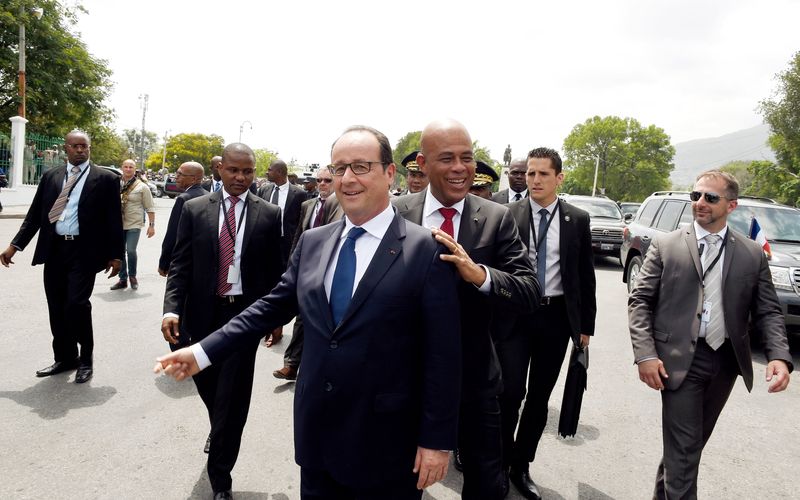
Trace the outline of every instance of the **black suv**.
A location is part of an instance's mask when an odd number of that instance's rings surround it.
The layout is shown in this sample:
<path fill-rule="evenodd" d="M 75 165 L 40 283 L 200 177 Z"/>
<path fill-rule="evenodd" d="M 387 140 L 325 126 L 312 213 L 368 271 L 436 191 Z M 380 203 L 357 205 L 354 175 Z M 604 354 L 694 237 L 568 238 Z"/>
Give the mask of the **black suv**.
<path fill-rule="evenodd" d="M 567 202 L 589 213 L 593 253 L 607 255 L 618 256 L 622 242 L 625 225 L 619 206 L 613 201 L 607 198 L 578 195 L 560 194 L 559 196 Z"/>
<path fill-rule="evenodd" d="M 800 334 L 800 210 L 777 203 L 770 199 L 740 196 L 737 207 L 728 217 L 728 222 L 731 227 L 745 236 L 749 235 L 752 220 L 755 216 L 769 242 L 771 249 L 770 269 L 773 283 L 779 298 L 785 318 L 787 330 Z M 623 233 L 623 242 L 620 252 L 620 259 L 624 266 L 623 281 L 627 283 L 629 292 L 633 287 L 644 257 L 651 241 L 660 234 L 666 233 L 692 223 L 693 219 L 691 203 L 688 192 L 674 192 L 666 191 L 654 193 L 644 201 L 636 216 Z"/>

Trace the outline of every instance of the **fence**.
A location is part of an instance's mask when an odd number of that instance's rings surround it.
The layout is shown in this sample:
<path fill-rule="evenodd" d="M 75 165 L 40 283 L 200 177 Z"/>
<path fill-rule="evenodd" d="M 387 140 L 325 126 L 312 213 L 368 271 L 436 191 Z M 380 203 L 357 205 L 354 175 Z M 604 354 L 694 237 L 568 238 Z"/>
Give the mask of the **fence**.
<path fill-rule="evenodd" d="M 11 168 L 10 158 L 11 142 L 9 137 L 4 134 L 0 133 L 0 170 L 10 179 L 10 166 Z"/>
<path fill-rule="evenodd" d="M 66 162 L 66 154 L 64 148 L 64 139 L 51 137 L 33 133 L 27 133 L 23 155 L 22 184 L 36 185 L 47 170 L 54 167 L 63 166 Z"/>

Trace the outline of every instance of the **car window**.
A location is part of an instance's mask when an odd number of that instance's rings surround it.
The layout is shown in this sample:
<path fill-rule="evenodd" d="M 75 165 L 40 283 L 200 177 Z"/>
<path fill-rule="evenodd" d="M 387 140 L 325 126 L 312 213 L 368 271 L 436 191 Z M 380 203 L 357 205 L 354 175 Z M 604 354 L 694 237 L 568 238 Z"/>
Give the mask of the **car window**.
<path fill-rule="evenodd" d="M 667 232 L 674 230 L 676 228 L 678 220 L 683 210 L 684 203 L 677 201 L 667 201 L 661 211 L 655 226 L 658 229 Z"/>
<path fill-rule="evenodd" d="M 750 206 L 740 205 L 728 216 L 728 221 L 731 227 L 745 235 L 749 235 L 752 218 L 755 217 L 768 240 L 783 240 L 800 242 L 800 211 L 791 208 L 778 206 Z"/>
<path fill-rule="evenodd" d="M 660 205 L 662 200 L 658 199 L 653 199 L 645 202 L 638 212 L 638 216 L 637 221 L 641 224 L 646 226 L 650 226 L 657 211 Z"/>
<path fill-rule="evenodd" d="M 622 216 L 618 206 L 613 202 L 605 202 L 597 200 L 577 199 L 573 198 L 568 200 L 570 204 L 572 204 L 588 212 L 591 217 L 600 217 L 617 219 L 621 219 Z"/>
<path fill-rule="evenodd" d="M 684 208 L 679 222 L 678 227 L 684 227 L 692 223 L 694 219 L 691 203 L 684 203 Z"/>

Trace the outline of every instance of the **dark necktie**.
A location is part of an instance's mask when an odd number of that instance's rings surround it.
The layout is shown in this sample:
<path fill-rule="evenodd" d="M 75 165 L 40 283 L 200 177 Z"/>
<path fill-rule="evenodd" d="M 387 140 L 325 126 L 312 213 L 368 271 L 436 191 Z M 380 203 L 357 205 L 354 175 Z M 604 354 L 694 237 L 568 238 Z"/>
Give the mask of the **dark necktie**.
<path fill-rule="evenodd" d="M 336 326 L 341 322 L 352 298 L 356 267 L 356 263 L 355 244 L 357 239 L 366 232 L 363 228 L 357 227 L 352 227 L 349 232 L 340 250 L 334 274 L 330 292 L 330 305 L 334 323 Z"/>
<path fill-rule="evenodd" d="M 547 242 L 547 225 L 549 213 L 547 209 L 543 208 L 539 210 L 540 218 L 537 243 L 541 240 L 541 245 L 537 246 L 537 268 L 538 280 L 540 285 L 541 295 L 546 295 L 545 291 L 546 279 L 546 264 Z"/>
<path fill-rule="evenodd" d="M 273 190 L 270 202 L 275 205 L 279 205 L 279 189 L 277 185 L 273 188 Z"/>
<path fill-rule="evenodd" d="M 240 198 L 229 195 L 230 206 L 226 214 L 227 223 L 223 222 L 223 226 L 219 236 L 219 263 L 217 289 L 217 295 L 222 296 L 231 290 L 232 284 L 227 282 L 229 269 L 234 260 L 236 227 L 235 207 Z M 232 230 L 234 233 L 232 238 L 231 234 Z"/>
<path fill-rule="evenodd" d="M 214 187 L 213 191 L 216 192 L 220 190 L 221 186 L 221 181 L 214 181 Z"/>
<path fill-rule="evenodd" d="M 707 343 L 713 350 L 717 350 L 725 341 L 725 326 L 722 303 L 721 284 L 721 266 L 718 261 L 705 275 L 703 292 L 704 300 L 711 302 L 710 317 L 706 325 L 705 334 L 705 338 Z M 720 251 L 719 244 L 722 238 L 716 234 L 709 234 L 704 237 L 706 244 L 706 253 L 703 265 L 704 271 L 716 259 Z"/>
<path fill-rule="evenodd" d="M 514 197 L 514 201 L 519 201 L 522 197 L 520 193 L 515 193 Z"/>
<path fill-rule="evenodd" d="M 441 230 L 445 232 L 452 237 L 455 238 L 454 234 L 454 230 L 453 219 L 457 212 L 457 210 L 453 208 L 440 208 L 439 211 L 444 218 L 444 220 L 440 228 Z"/>
<path fill-rule="evenodd" d="M 325 199 L 319 199 L 318 209 L 317 214 L 312 223 L 312 228 L 319 227 L 322 223 L 324 216 L 324 211 Z"/>
<path fill-rule="evenodd" d="M 49 222 L 54 223 L 59 219 L 65 208 L 68 201 L 68 197 L 79 176 L 80 168 L 74 165 L 70 171 L 71 174 L 48 214 Z"/>

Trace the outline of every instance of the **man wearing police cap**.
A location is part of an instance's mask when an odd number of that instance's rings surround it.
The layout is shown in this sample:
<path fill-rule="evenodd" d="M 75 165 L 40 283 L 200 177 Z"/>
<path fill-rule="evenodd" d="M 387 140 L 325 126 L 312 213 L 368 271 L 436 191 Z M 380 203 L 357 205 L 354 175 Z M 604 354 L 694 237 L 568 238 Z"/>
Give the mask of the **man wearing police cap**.
<path fill-rule="evenodd" d="M 401 194 L 411 194 L 423 191 L 428 185 L 429 181 L 427 176 L 420 168 L 416 161 L 417 156 L 420 152 L 415 150 L 406 156 L 401 162 L 407 170 L 407 183 L 408 189 Z"/>
<path fill-rule="evenodd" d="M 491 166 L 479 160 L 476 163 L 476 172 L 470 189 L 470 193 L 488 200 L 492 200 L 492 193 L 491 188 L 493 183 L 499 181 L 499 176 Z"/>

